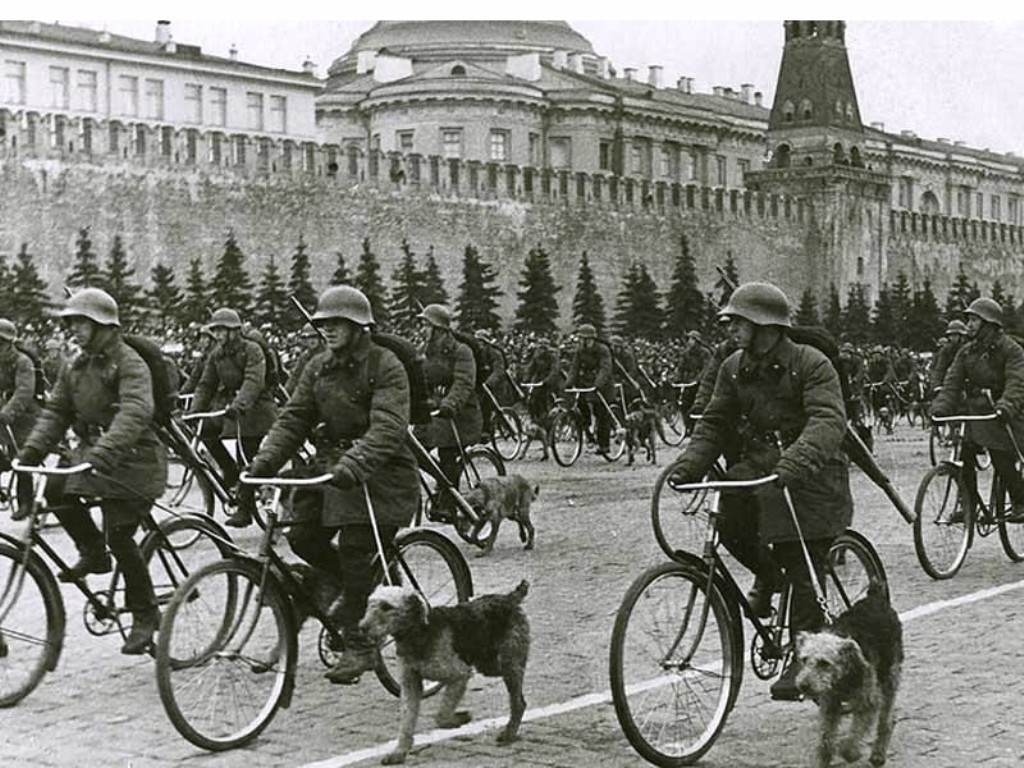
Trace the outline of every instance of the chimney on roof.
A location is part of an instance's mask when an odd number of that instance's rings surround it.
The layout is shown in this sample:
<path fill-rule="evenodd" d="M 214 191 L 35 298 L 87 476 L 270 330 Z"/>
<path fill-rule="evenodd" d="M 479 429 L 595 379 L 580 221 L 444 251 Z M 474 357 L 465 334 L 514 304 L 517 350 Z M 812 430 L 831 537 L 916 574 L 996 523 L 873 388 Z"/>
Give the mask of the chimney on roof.
<path fill-rule="evenodd" d="M 753 84 L 746 83 L 740 85 L 741 98 L 743 102 L 748 104 L 752 103 L 753 88 L 754 88 Z"/>
<path fill-rule="evenodd" d="M 308 55 L 302 63 L 302 71 L 306 74 L 316 76 L 316 65 Z"/>
<path fill-rule="evenodd" d="M 630 67 L 625 67 L 623 71 L 624 73 L 624 78 L 628 81 L 633 81 L 635 78 L 636 68 Z"/>
<path fill-rule="evenodd" d="M 568 56 L 568 66 L 569 70 L 580 75 L 584 73 L 584 61 L 582 53 L 575 53 Z"/>
<path fill-rule="evenodd" d="M 937 142 L 943 144 L 951 144 L 951 140 L 949 138 L 943 137 L 939 137 L 938 139 L 937 137 Z"/>
<path fill-rule="evenodd" d="M 958 147 L 962 147 L 966 146 L 966 142 L 962 140 L 955 140 L 954 142 L 954 146 Z"/>
<path fill-rule="evenodd" d="M 872 128 L 881 131 L 885 131 L 885 126 L 884 122 L 879 122 L 877 121 L 870 124 Z"/>
<path fill-rule="evenodd" d="M 155 42 L 162 46 L 167 44 L 171 39 L 171 30 L 170 26 L 171 22 L 168 20 L 158 20 L 156 24 L 155 35 Z"/>
<path fill-rule="evenodd" d="M 663 67 L 660 65 L 649 65 L 648 84 L 656 88 L 662 88 L 662 83 Z"/>
<path fill-rule="evenodd" d="M 721 86 L 713 86 L 712 91 L 713 95 L 718 96 L 724 96 L 724 88 Z"/>
<path fill-rule="evenodd" d="M 104 29 L 99 33 L 98 37 L 98 41 L 105 44 L 111 42 L 111 36 L 108 30 Z"/>
<path fill-rule="evenodd" d="M 609 58 L 601 56 L 597 60 L 597 73 L 600 78 L 605 79 L 609 79 L 611 75 L 611 68 Z"/>
<path fill-rule="evenodd" d="M 229 59 L 232 61 L 238 61 L 238 48 L 233 42 L 229 50 Z"/>
<path fill-rule="evenodd" d="M 763 106 L 763 95 L 759 90 L 753 94 L 754 100 L 754 104 L 759 107 Z"/>

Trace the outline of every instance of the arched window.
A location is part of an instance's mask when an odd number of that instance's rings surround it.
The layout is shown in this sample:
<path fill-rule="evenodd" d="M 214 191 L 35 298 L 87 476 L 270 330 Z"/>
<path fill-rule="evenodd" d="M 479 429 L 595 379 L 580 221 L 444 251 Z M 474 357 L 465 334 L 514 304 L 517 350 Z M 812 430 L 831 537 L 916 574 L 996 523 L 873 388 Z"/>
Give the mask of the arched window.
<path fill-rule="evenodd" d="M 920 208 L 923 213 L 933 215 L 941 213 L 939 201 L 936 195 L 932 191 L 928 190 L 922 194 L 920 202 Z"/>
<path fill-rule="evenodd" d="M 811 120 L 813 113 L 813 106 L 810 100 L 806 99 L 801 101 L 800 109 L 801 119 L 806 120 Z"/>
<path fill-rule="evenodd" d="M 783 118 L 785 122 L 791 122 L 794 120 L 795 106 L 792 101 L 787 100 L 783 105 L 782 112 L 783 110 Z"/>
<path fill-rule="evenodd" d="M 786 168 L 790 167 L 791 151 L 789 144 L 782 144 L 777 147 L 774 153 L 774 158 L 775 166 L 779 168 Z"/>
<path fill-rule="evenodd" d="M 850 152 L 850 162 L 853 167 L 863 168 L 863 160 L 860 151 L 858 147 L 851 147 Z"/>
<path fill-rule="evenodd" d="M 453 76 L 466 76 L 466 68 L 462 65 L 454 65 L 451 69 L 450 74 Z"/>
<path fill-rule="evenodd" d="M 842 144 L 837 142 L 833 148 L 833 165 L 843 165 L 847 164 L 846 156 Z"/>
<path fill-rule="evenodd" d="M 834 110 L 837 117 L 840 118 L 843 116 L 843 105 L 841 100 L 837 99 L 834 104 Z"/>
<path fill-rule="evenodd" d="M 855 118 L 852 103 L 848 102 L 847 101 L 845 109 L 845 117 L 847 122 L 853 122 Z"/>

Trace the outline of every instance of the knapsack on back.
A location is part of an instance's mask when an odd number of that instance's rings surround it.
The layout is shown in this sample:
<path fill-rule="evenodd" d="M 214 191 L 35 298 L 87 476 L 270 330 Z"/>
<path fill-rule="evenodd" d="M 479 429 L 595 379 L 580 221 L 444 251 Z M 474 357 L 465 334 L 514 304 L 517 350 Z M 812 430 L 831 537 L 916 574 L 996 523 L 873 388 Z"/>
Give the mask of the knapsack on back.
<path fill-rule="evenodd" d="M 423 367 L 423 357 L 416 345 L 403 337 L 393 334 L 374 331 L 371 335 L 371 341 L 380 346 L 390 350 L 397 356 L 407 373 L 410 391 L 410 422 L 417 425 L 429 423 L 431 419 L 429 397 Z M 377 375 L 371 369 L 369 377 L 372 385 Z"/>
<path fill-rule="evenodd" d="M 32 361 L 33 369 L 35 376 L 34 393 L 34 397 L 37 402 L 42 403 L 45 399 L 49 386 L 45 373 L 41 357 L 31 348 L 17 341 L 14 346 L 20 352 L 26 355 Z"/>
<path fill-rule="evenodd" d="M 273 348 L 262 334 L 254 329 L 247 329 L 242 331 L 242 337 L 255 342 L 260 346 L 264 356 L 265 368 L 264 386 L 266 390 L 274 391 L 279 384 L 284 384 L 285 378 L 281 361 L 277 351 Z"/>
<path fill-rule="evenodd" d="M 178 406 L 178 392 L 177 375 L 172 375 L 171 368 L 174 364 L 162 351 L 159 344 L 145 336 L 133 334 L 124 334 L 123 339 L 127 345 L 137 352 L 146 363 L 151 375 L 154 401 L 154 422 L 159 425 L 167 425 L 170 421 L 171 415 Z"/>
<path fill-rule="evenodd" d="M 469 346 L 472 352 L 476 368 L 476 379 L 475 388 L 478 392 L 482 391 L 483 385 L 492 372 L 492 367 L 490 363 L 489 357 L 484 348 L 484 342 L 471 335 L 453 329 L 452 333 L 455 339 Z"/>
<path fill-rule="evenodd" d="M 839 377 L 844 403 L 848 403 L 853 395 L 852 385 L 839 360 L 839 347 L 831 333 L 825 328 L 818 326 L 794 326 L 788 329 L 787 334 L 793 342 L 812 346 L 824 353 L 836 370 Z"/>

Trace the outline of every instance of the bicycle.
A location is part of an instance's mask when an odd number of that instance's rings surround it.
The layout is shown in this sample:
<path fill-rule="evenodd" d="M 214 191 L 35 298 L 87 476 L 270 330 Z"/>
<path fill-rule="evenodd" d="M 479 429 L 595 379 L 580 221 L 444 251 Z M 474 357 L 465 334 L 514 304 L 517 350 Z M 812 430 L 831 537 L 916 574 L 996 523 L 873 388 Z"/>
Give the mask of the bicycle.
<path fill-rule="evenodd" d="M 525 458 L 532 441 L 536 440 L 540 442 L 544 453 L 542 458 L 546 460 L 550 446 L 550 430 L 545 425 L 557 403 L 556 399 L 549 386 L 544 390 L 542 395 L 534 395 L 535 390 L 545 386 L 545 382 L 526 382 L 519 385 L 526 393 L 525 399 L 527 403 L 529 420 L 524 425 L 524 440 L 518 458 Z M 540 414 L 538 418 L 534 418 L 534 414 Z"/>
<path fill-rule="evenodd" d="M 726 489 L 751 488 L 774 481 L 775 475 L 747 481 L 714 480 L 677 486 L 673 490 L 682 495 L 694 494 L 696 498 L 680 502 L 704 527 L 702 554 L 676 549 L 670 561 L 648 567 L 631 583 L 618 610 L 612 634 L 609 663 L 612 696 L 617 718 L 631 746 L 650 763 L 671 767 L 692 764 L 712 747 L 737 699 L 744 670 L 743 616 L 754 629 L 748 654 L 753 673 L 762 680 L 772 679 L 783 669 L 793 649 L 785 642 L 792 587 L 785 585 L 778 606 L 767 621 L 757 617 L 719 553 L 717 526 L 719 493 Z M 818 601 L 830 621 L 867 592 L 872 581 L 888 589 L 884 568 L 872 545 L 863 536 L 848 528 L 830 546 L 822 583 L 811 573 Z M 786 502 L 793 508 L 786 490 Z"/>
<path fill-rule="evenodd" d="M 491 408 L 491 433 L 489 439 L 490 444 L 494 451 L 505 461 L 512 461 L 518 457 L 526 442 L 526 436 L 520 415 L 513 407 L 501 405 L 487 384 L 483 383 L 481 387 L 483 397 L 487 398 Z M 505 375 L 510 382 L 522 400 L 522 391 L 511 376 Z"/>
<path fill-rule="evenodd" d="M 421 526 L 424 517 L 431 522 L 451 522 L 460 538 L 475 546 L 484 547 L 489 536 L 490 522 L 480 518 L 479 514 L 464 498 L 462 491 L 477 487 L 483 478 L 507 475 L 507 470 L 502 459 L 490 446 L 479 444 L 466 447 L 461 441 L 454 423 L 452 429 L 459 451 L 459 474 L 455 484 L 451 482 L 432 453 L 417 437 L 413 428 L 409 429 L 409 440 L 420 471 L 421 487 L 423 491 L 423 503 L 417 511 L 414 523 Z M 452 503 L 446 507 L 443 501 L 446 496 Z M 451 519 L 446 519 L 442 509 L 450 513 Z"/>
<path fill-rule="evenodd" d="M 947 449 L 947 461 L 958 461 L 960 444 L 963 438 L 963 424 L 958 422 L 951 424 L 947 423 L 943 424 L 937 423 L 933 417 L 929 432 L 929 456 L 930 462 L 933 467 L 938 465 L 940 461 L 940 449 Z M 975 464 L 978 469 L 988 469 L 991 465 L 991 458 L 982 446 L 977 446 L 977 451 L 975 455 Z"/>
<path fill-rule="evenodd" d="M 52 509 L 45 506 L 44 496 L 47 479 L 52 476 L 65 476 L 92 469 L 90 463 L 67 467 L 25 466 L 13 461 L 14 470 L 39 476 L 26 526 L 19 536 L 0 531 L 0 707 L 12 706 L 33 691 L 47 673 L 55 670 L 62 652 L 66 623 L 66 608 L 54 572 L 66 572 L 70 566 L 43 535 L 45 518 Z M 157 524 L 150 513 L 143 518 L 144 537 L 139 548 L 149 568 L 159 607 L 168 604 L 174 591 L 202 560 L 222 556 L 230 542 L 230 537 L 216 522 L 198 515 L 179 515 Z M 124 604 L 124 579 L 117 565 L 103 588 L 93 590 L 84 577 L 72 582 L 85 598 L 83 621 L 87 631 L 95 637 L 117 633 L 125 640 L 132 627 L 124 618 L 132 615 Z M 200 540 L 208 546 L 196 546 Z M 89 508 L 99 504 L 94 499 Z"/>
<path fill-rule="evenodd" d="M 273 547 L 280 529 L 288 524 L 280 518 L 281 493 L 285 488 L 314 487 L 330 482 L 330 473 L 307 478 L 254 478 L 242 473 L 240 482 L 262 486 L 258 500 L 267 525 L 257 550 L 251 554 L 234 546 L 223 559 L 192 573 L 166 609 L 158 638 L 156 668 L 161 703 L 176 730 L 192 744 L 214 752 L 245 745 L 264 731 L 280 708 L 289 708 L 294 693 L 300 618 L 306 614 L 320 622 L 318 650 L 321 663 L 331 665 L 345 646 L 340 632 Z M 473 590 L 471 571 L 457 546 L 439 532 L 426 529 L 400 530 L 392 548 L 384 552 L 367 492 L 366 498 L 378 548 L 378 579 L 415 588 L 431 607 L 470 600 Z M 375 673 L 389 693 L 398 696 L 401 688 L 395 677 L 398 661 L 392 641 L 382 646 Z M 434 685 L 424 695 L 436 693 L 440 686 Z"/>
<path fill-rule="evenodd" d="M 922 567 L 929 576 L 937 580 L 950 579 L 960 570 L 976 535 L 985 537 L 997 530 L 1005 553 L 1012 562 L 1024 562 L 1024 524 L 1009 522 L 1005 519 L 1010 509 L 1006 501 L 1007 492 L 1003 480 L 994 471 L 987 502 L 975 483 L 973 488 L 966 486 L 961 455 L 963 422 L 995 421 L 995 413 L 986 415 L 932 416 L 933 422 L 939 425 L 959 422 L 959 438 L 951 447 L 950 456 L 926 473 L 919 485 L 915 501 L 916 520 L 914 526 L 915 551 Z M 1014 441 L 1019 465 L 1021 452 Z"/>
<path fill-rule="evenodd" d="M 612 422 L 608 451 L 601 453 L 607 461 L 616 462 L 625 452 L 625 429 L 623 423 L 625 408 L 619 403 L 610 404 L 596 387 L 569 387 L 563 392 L 571 397 L 571 402 L 556 404 L 550 413 L 549 444 L 556 462 L 562 467 L 571 467 L 582 454 L 585 438 L 591 438 L 590 422 L 580 407 L 580 396 L 586 394 L 595 394 L 597 402 L 593 407 L 602 407 L 610 417 Z M 616 384 L 621 398 L 623 386 Z"/>
<path fill-rule="evenodd" d="M 686 436 L 692 432 L 692 424 L 688 412 L 692 398 L 687 398 L 687 392 L 698 386 L 700 382 L 696 380 L 689 382 L 669 382 L 668 386 L 675 391 L 674 395 L 658 404 L 657 408 L 659 415 L 659 435 L 664 443 L 669 446 L 674 447 L 681 445 Z"/>

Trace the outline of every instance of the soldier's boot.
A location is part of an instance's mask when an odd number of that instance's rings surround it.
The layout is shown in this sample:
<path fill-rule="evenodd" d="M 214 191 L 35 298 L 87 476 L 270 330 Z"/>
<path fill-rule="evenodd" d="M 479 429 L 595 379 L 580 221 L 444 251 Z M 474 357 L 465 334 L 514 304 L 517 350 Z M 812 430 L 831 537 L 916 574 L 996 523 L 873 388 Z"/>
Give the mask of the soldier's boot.
<path fill-rule="evenodd" d="M 75 582 L 89 574 L 103 574 L 108 573 L 112 570 L 111 558 L 101 543 L 100 546 L 83 548 L 76 563 L 58 574 L 58 578 L 61 582 L 68 583 Z"/>
<path fill-rule="evenodd" d="M 349 630 L 344 633 L 346 647 L 341 656 L 331 669 L 325 674 L 325 678 L 333 683 L 350 685 L 359 682 L 361 675 L 375 668 L 377 661 L 377 648 L 361 630 Z"/>
<path fill-rule="evenodd" d="M 139 655 L 147 653 L 153 647 L 153 636 L 159 627 L 160 621 L 160 611 L 154 607 L 133 613 L 133 625 L 128 637 L 121 649 L 121 653 L 127 655 Z"/>

